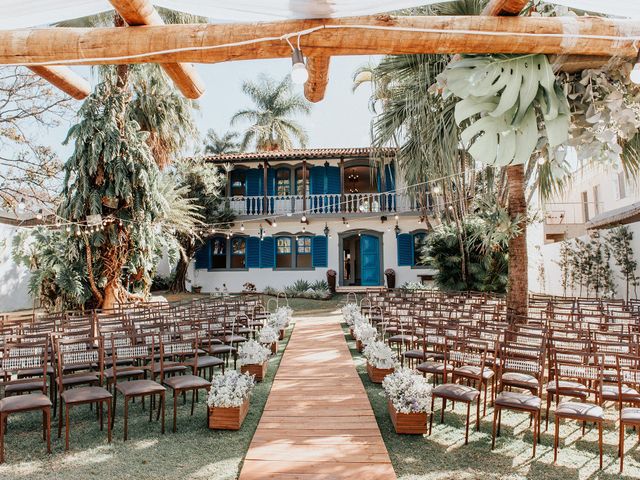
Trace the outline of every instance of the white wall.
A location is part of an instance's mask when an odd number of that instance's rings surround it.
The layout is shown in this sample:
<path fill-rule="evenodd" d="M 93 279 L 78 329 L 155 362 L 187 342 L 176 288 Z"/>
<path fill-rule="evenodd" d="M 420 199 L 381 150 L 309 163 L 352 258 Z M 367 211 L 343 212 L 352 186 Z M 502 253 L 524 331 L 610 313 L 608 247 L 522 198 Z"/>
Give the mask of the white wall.
<path fill-rule="evenodd" d="M 244 283 L 249 282 L 254 283 L 259 291 L 263 290 L 266 286 L 279 289 L 289 286 L 299 279 L 304 279 L 310 281 L 325 280 L 327 269 L 333 269 L 340 275 L 339 233 L 348 231 L 369 230 L 383 232 L 383 269 L 392 268 L 396 271 L 396 287 L 406 282 L 419 281 L 418 274 L 432 272 L 433 270 L 418 269 L 397 266 L 397 253 L 395 228 L 395 221 L 391 215 L 383 225 L 379 218 L 366 220 L 350 219 L 350 228 L 343 224 L 341 219 L 330 219 L 326 222 L 330 230 L 330 238 L 328 244 L 328 268 L 316 268 L 312 270 L 292 270 L 254 269 L 239 271 L 226 270 L 220 271 L 194 270 L 194 263 L 191 264 L 188 277 L 193 282 L 202 286 L 202 292 L 210 292 L 216 288 L 221 288 L 224 283 L 231 292 L 241 291 Z M 277 229 L 265 229 L 265 234 L 270 235 L 283 232 L 300 233 L 302 225 L 298 222 L 294 221 L 279 220 Z M 421 228 L 417 216 L 401 217 L 398 222 L 402 232 L 409 232 Z M 318 235 L 324 235 L 325 220 L 309 218 L 311 223 L 307 226 L 307 232 Z"/>
<path fill-rule="evenodd" d="M 0 312 L 4 312 L 32 308 L 33 304 L 33 300 L 29 294 L 28 288 L 28 284 L 30 273 L 25 267 L 17 266 L 13 260 L 11 252 L 12 250 L 12 241 L 18 230 L 13 226 L 4 224 L 0 224 Z"/>

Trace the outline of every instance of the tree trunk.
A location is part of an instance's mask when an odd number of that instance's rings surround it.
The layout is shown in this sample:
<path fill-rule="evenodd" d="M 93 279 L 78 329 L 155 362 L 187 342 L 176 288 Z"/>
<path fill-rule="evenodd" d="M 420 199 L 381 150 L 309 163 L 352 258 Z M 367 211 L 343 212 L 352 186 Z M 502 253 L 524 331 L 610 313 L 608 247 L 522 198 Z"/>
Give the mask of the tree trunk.
<path fill-rule="evenodd" d="M 176 267 L 176 272 L 174 277 L 170 283 L 168 291 L 171 293 L 182 293 L 187 292 L 186 285 L 186 281 L 187 275 L 190 259 L 185 259 L 181 254 Z"/>
<path fill-rule="evenodd" d="M 523 320 L 518 316 L 526 316 L 528 309 L 528 265 L 526 229 L 526 223 L 527 207 L 525 198 L 524 165 L 513 165 L 507 167 L 508 197 L 508 213 L 512 220 L 519 218 L 520 234 L 510 239 L 508 249 L 508 281 L 507 304 L 507 318 L 510 323 L 516 323 Z"/>

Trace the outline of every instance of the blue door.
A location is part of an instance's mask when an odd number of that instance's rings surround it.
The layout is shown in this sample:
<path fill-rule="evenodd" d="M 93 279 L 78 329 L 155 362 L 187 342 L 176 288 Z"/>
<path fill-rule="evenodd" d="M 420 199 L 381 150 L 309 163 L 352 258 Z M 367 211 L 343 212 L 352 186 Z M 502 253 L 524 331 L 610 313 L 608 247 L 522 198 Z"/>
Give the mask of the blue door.
<path fill-rule="evenodd" d="M 362 286 L 376 286 L 380 285 L 380 266 L 379 237 L 368 235 L 362 235 L 360 239 L 361 275 L 361 282 Z"/>

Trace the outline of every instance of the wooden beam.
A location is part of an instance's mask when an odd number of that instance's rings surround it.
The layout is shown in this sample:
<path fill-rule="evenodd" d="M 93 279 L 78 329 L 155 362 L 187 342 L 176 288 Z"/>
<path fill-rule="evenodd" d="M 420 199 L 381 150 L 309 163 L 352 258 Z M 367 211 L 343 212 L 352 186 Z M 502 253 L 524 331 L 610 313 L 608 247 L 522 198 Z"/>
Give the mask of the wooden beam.
<path fill-rule="evenodd" d="M 149 0 L 109 0 L 112 5 L 129 26 L 153 26 L 164 25 L 164 22 L 153 5 Z M 204 92 L 205 88 L 204 83 L 197 73 L 193 65 L 186 63 L 169 63 L 161 65 L 164 70 L 184 96 L 191 99 L 198 99 Z"/>
<path fill-rule="evenodd" d="M 309 78 L 305 84 L 304 91 L 305 97 L 311 102 L 319 102 L 324 98 L 328 80 L 330 57 L 324 56 L 316 56 L 314 57 L 309 57 L 307 61 L 307 69 L 309 74 Z"/>
<path fill-rule="evenodd" d="M 237 60 L 277 58 L 290 58 L 291 48 L 281 39 L 282 35 L 314 28 L 319 29 L 302 37 L 302 47 L 307 57 L 343 55 L 402 54 L 427 53 L 501 53 L 524 54 L 532 53 L 635 57 L 637 53 L 633 38 L 640 37 L 639 21 L 589 17 L 508 17 L 452 16 L 398 17 L 380 16 L 342 19 L 300 20 L 255 24 L 219 24 L 173 25 L 118 28 L 49 28 L 0 31 L 0 64 L 58 64 L 62 61 L 78 64 L 172 63 L 183 62 L 212 63 Z M 587 35 L 587 38 L 563 37 L 563 33 Z"/>
<path fill-rule="evenodd" d="M 56 66 L 32 66 L 30 70 L 61 90 L 77 100 L 81 100 L 85 98 L 90 94 L 91 90 L 89 83 L 82 77 L 66 67 Z"/>
<path fill-rule="evenodd" d="M 529 2 L 529 0 L 490 0 L 483 10 L 481 15 L 486 16 L 510 16 L 519 15 Z"/>

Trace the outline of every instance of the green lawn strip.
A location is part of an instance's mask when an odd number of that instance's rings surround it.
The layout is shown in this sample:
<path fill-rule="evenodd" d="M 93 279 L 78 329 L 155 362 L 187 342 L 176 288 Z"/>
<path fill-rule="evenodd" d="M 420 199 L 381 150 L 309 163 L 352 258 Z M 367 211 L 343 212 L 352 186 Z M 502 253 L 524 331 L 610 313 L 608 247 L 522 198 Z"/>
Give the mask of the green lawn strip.
<path fill-rule="evenodd" d="M 605 428 L 604 437 L 605 446 L 604 471 L 598 471 L 598 456 L 597 429 L 587 427 L 587 436 L 581 437 L 581 427 L 575 422 L 565 422 L 561 427 L 558 465 L 553 465 L 553 416 L 548 431 L 544 433 L 544 418 L 543 423 L 542 445 L 538 444 L 536 457 L 532 459 L 532 433 L 527 415 L 503 411 L 502 419 L 502 435 L 497 439 L 495 451 L 491 451 L 492 408 L 487 407 L 487 415 L 481 422 L 481 431 L 470 430 L 469 445 L 464 445 L 465 406 L 458 404 L 455 411 L 451 411 L 449 401 L 443 425 L 439 423 L 440 401 L 436 401 L 432 436 L 396 434 L 387 410 L 386 400 L 382 395 L 382 386 L 371 383 L 366 372 L 366 359 L 355 349 L 355 341 L 350 337 L 347 325 L 342 325 L 357 370 L 367 393 L 397 476 L 400 480 L 453 479 L 540 479 L 548 480 L 640 478 L 640 452 L 637 443 L 638 435 L 631 430 L 627 431 L 624 477 L 618 474 L 619 462 L 617 455 L 618 430 L 613 421 L 618 414 L 611 405 L 607 409 L 607 414 L 611 421 Z M 472 412 L 472 425 L 475 418 Z"/>
<path fill-rule="evenodd" d="M 250 409 L 241 429 L 237 431 L 214 431 L 207 428 L 207 414 L 206 395 L 201 391 L 194 415 L 190 416 L 190 394 L 185 405 L 178 403 L 178 430 L 175 434 L 171 432 L 173 409 L 172 396 L 167 396 L 165 436 L 160 433 L 160 423 L 148 422 L 148 401 L 144 413 L 139 400 L 129 406 L 129 441 L 123 442 L 123 402 L 119 396 L 112 444 L 107 444 L 106 431 L 100 432 L 94 411 L 90 411 L 88 405 L 71 409 L 71 450 L 64 454 L 64 437 L 57 439 L 57 418 L 52 420 L 52 456 L 46 455 L 46 446 L 42 439 L 41 416 L 38 412 L 10 416 L 5 443 L 5 464 L 0 465 L 0 479 L 27 479 L 32 480 L 49 479 L 106 479 L 195 479 L 224 480 L 237 478 L 240 468 L 260 419 L 284 351 L 291 335 L 291 327 L 280 345 L 278 354 L 271 358 L 266 380 L 257 384 L 252 396 Z"/>

